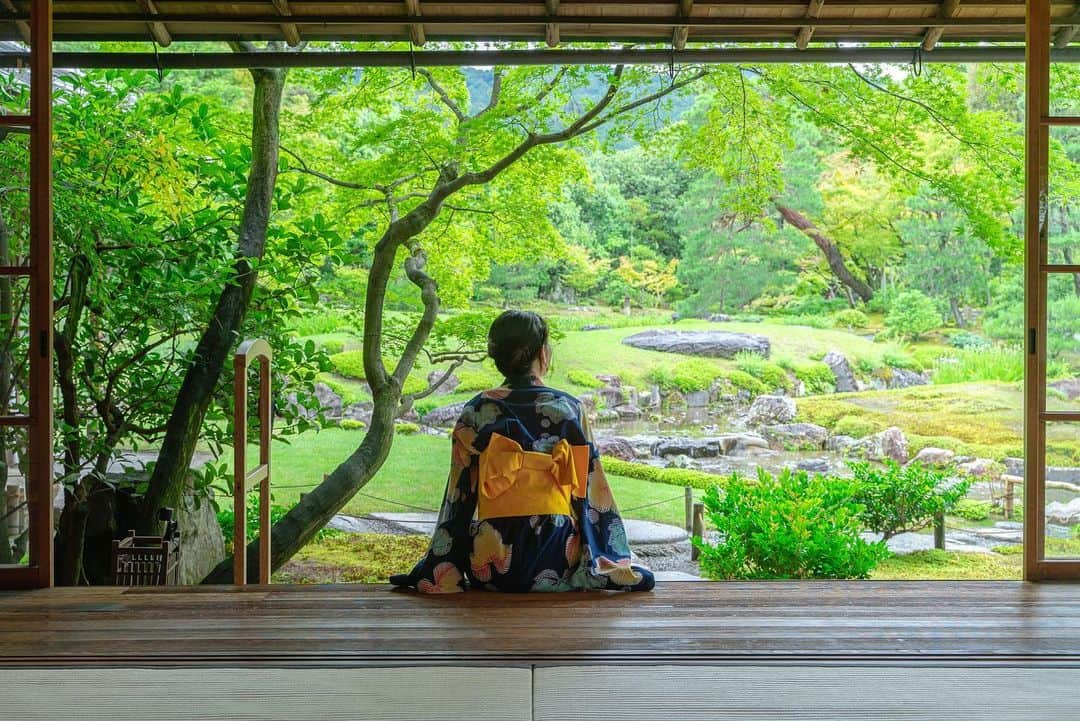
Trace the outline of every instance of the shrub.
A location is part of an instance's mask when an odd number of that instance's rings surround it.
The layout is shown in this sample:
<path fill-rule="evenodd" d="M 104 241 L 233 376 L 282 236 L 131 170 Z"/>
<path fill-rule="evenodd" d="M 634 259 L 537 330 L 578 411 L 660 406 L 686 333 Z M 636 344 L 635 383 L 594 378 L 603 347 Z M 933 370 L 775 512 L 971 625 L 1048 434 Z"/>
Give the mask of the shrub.
<path fill-rule="evenodd" d="M 855 489 L 854 501 L 862 507 L 860 517 L 867 528 L 883 535 L 886 540 L 900 533 L 918 531 L 930 525 L 936 514 L 951 512 L 966 494 L 972 483 L 971 479 L 951 481 L 948 469 L 935 469 L 916 463 L 902 466 L 891 460 L 885 462 L 884 467 L 874 467 L 868 463 L 850 462 L 849 466 L 854 473 Z"/>
<path fill-rule="evenodd" d="M 366 428 L 366 424 L 362 421 L 349 418 L 345 418 L 340 421 L 340 428 L 347 430 L 357 430 Z"/>
<path fill-rule="evenodd" d="M 340 378 L 327 373 L 318 375 L 318 381 L 325 384 L 341 398 L 344 405 L 350 405 L 361 401 L 368 397 L 358 383 L 344 381 Z"/>
<path fill-rule="evenodd" d="M 599 380 L 592 374 L 586 371 L 578 369 L 572 369 L 567 372 L 567 378 L 571 384 L 584 388 L 591 389 L 595 389 L 605 386 L 604 382 Z"/>
<path fill-rule="evenodd" d="M 460 382 L 456 390 L 460 392 L 478 392 L 497 387 L 501 384 L 502 378 L 498 373 L 481 367 L 477 369 L 460 369 L 456 374 Z"/>
<path fill-rule="evenodd" d="M 738 370 L 747 373 L 763 383 L 768 390 L 782 389 L 787 390 L 792 387 L 792 382 L 786 371 L 781 366 L 762 358 L 757 354 L 746 352 L 740 352 L 735 359 Z"/>
<path fill-rule="evenodd" d="M 949 342 L 952 347 L 964 350 L 981 350 L 989 348 L 991 344 L 988 339 L 980 335 L 966 331 L 960 331 L 950 336 Z"/>
<path fill-rule="evenodd" d="M 836 327 L 846 328 L 850 330 L 867 328 L 869 325 L 869 318 L 865 313 L 857 309 L 850 308 L 833 313 L 832 318 L 833 325 Z"/>
<path fill-rule="evenodd" d="M 673 389 L 685 393 L 707 390 L 717 379 L 725 375 L 724 370 L 714 363 L 701 359 L 689 359 L 675 363 L 672 367 L 660 366 L 649 371 L 646 376 L 647 380 L 667 390 Z"/>
<path fill-rule="evenodd" d="M 723 478 L 706 472 L 691 469 L 661 468 L 645 464 L 626 461 L 606 456 L 601 460 L 606 473 L 652 482 L 684 487 L 690 487 L 703 490 L 722 483 Z"/>
<path fill-rule="evenodd" d="M 361 350 L 354 350 L 350 351 L 345 351 L 334 354 L 329 357 L 330 362 L 335 372 L 345 377 L 365 380 L 365 374 L 363 362 L 363 354 Z"/>
<path fill-rule="evenodd" d="M 965 498 L 960 500 L 952 511 L 952 515 L 976 522 L 987 520 L 989 518 L 992 508 L 992 504 L 987 501 L 980 501 Z"/>
<path fill-rule="evenodd" d="M 291 321 L 291 329 L 296 336 L 302 337 L 334 333 L 351 327 L 352 322 L 346 312 L 333 309 L 325 309 L 319 312 L 306 315 Z"/>
<path fill-rule="evenodd" d="M 890 367 L 918 371 L 923 370 L 922 366 L 912 355 L 909 351 L 898 345 L 891 344 L 883 350 L 881 355 L 883 364 Z"/>
<path fill-rule="evenodd" d="M 859 518 L 862 508 L 851 500 L 855 484 L 847 479 L 787 469 L 774 476 L 760 469 L 756 483 L 734 475 L 723 490 L 712 488 L 705 492 L 704 503 L 710 520 L 722 538 L 715 546 L 695 537 L 692 542 L 701 550 L 700 564 L 703 572 L 712 579 L 865 578 L 888 553 L 884 542 L 872 543 L 862 539 Z"/>
<path fill-rule="evenodd" d="M 1023 380 L 1025 360 L 1021 351 L 1016 348 L 1004 348 L 998 347 L 981 350 L 967 350 L 939 360 L 934 369 L 933 380 L 936 384 L 964 383 L 974 381 L 988 381 L 1019 382 Z M 1069 367 L 1060 361 L 1047 360 L 1047 378 L 1052 379 L 1059 378 L 1069 374 Z"/>
<path fill-rule="evenodd" d="M 404 435 L 412 435 L 417 433 L 421 430 L 418 424 L 410 422 L 395 422 L 395 432 Z"/>
<path fill-rule="evenodd" d="M 322 341 L 320 345 L 325 352 L 331 355 L 343 352 L 345 344 L 343 340 L 335 338 L 327 338 Z"/>
<path fill-rule="evenodd" d="M 808 363 L 794 365 L 792 369 L 797 378 L 803 382 L 806 389 L 806 393 L 812 395 L 832 393 L 835 389 L 835 382 L 836 378 L 829 366 L 819 360 Z"/>
<path fill-rule="evenodd" d="M 884 429 L 882 424 L 870 419 L 854 415 L 847 415 L 837 420 L 832 430 L 836 435 L 843 435 L 860 438 L 874 434 Z"/>
<path fill-rule="evenodd" d="M 893 333 L 902 338 L 917 339 L 929 331 L 939 326 L 941 319 L 933 300 L 918 290 L 908 290 L 900 293 L 891 302 L 885 318 L 885 324 Z"/>
<path fill-rule="evenodd" d="M 781 324 L 803 326 L 819 329 L 829 329 L 833 327 L 833 321 L 831 317 L 826 315 L 793 315 L 791 316 L 780 316 L 777 319 Z"/>
<path fill-rule="evenodd" d="M 769 392 L 770 388 L 753 376 L 748 373 L 735 369 L 723 371 L 720 377 L 729 382 L 731 386 L 738 390 L 745 390 L 753 397 Z"/>

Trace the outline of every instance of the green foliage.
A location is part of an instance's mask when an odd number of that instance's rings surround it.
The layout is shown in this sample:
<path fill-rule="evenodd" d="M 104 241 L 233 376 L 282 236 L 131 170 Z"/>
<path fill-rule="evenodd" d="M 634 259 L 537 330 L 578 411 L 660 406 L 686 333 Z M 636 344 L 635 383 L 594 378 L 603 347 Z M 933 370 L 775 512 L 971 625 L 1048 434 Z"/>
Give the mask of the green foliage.
<path fill-rule="evenodd" d="M 602 388 L 605 384 L 589 372 L 577 369 L 572 369 L 567 372 L 567 379 L 574 385 L 584 388 L 591 389 Z"/>
<path fill-rule="evenodd" d="M 756 354 L 747 352 L 741 352 L 735 357 L 736 366 L 739 370 L 752 376 L 759 381 L 769 390 L 789 390 L 792 386 L 792 381 L 785 369 L 775 363 L 769 361 Z"/>
<path fill-rule="evenodd" d="M 424 554 L 430 543 L 430 537 L 422 535 L 393 535 L 369 533 L 359 534 L 341 533 L 325 538 L 320 538 L 307 545 L 297 553 L 292 562 L 279 569 L 274 576 L 274 583 L 313 584 L 350 583 L 385 583 L 390 575 L 408 572 L 417 559 Z"/>
<path fill-rule="evenodd" d="M 737 390 L 742 390 L 748 392 L 752 398 L 766 393 L 773 389 L 752 375 L 741 370 L 732 369 L 722 371 L 721 377 L 729 383 Z"/>
<path fill-rule="evenodd" d="M 993 347 L 981 350 L 970 350 L 953 353 L 939 360 L 933 371 L 933 382 L 938 384 L 962 383 L 980 381 L 1020 382 L 1024 379 L 1025 366 L 1023 354 L 1018 348 Z M 1047 378 L 1054 379 L 1069 376 L 1070 370 L 1066 364 L 1058 360 L 1047 360 Z"/>
<path fill-rule="evenodd" d="M 646 464 L 624 461 L 613 457 L 606 456 L 601 459 L 606 473 L 631 478 L 657 483 L 704 490 L 723 483 L 724 479 L 716 475 L 691 469 L 667 468 L 660 468 Z"/>
<path fill-rule="evenodd" d="M 967 331 L 960 331 L 949 336 L 949 343 L 952 347 L 964 350 L 984 350 L 990 347 L 991 343 L 988 339 L 978 334 Z"/>
<path fill-rule="evenodd" d="M 334 338 L 329 338 L 321 342 L 321 348 L 327 353 L 332 355 L 344 352 L 345 342 L 342 340 Z"/>
<path fill-rule="evenodd" d="M 246 525 L 246 541 L 250 542 L 257 538 L 259 529 L 259 496 L 253 493 L 249 495 L 246 501 L 245 521 Z M 231 553 L 235 516 L 232 505 L 231 500 L 227 506 L 222 504 L 216 514 L 218 524 L 226 543 L 227 551 Z M 280 521 L 287 513 L 289 508 L 271 501 L 270 519 L 272 525 Z M 317 533 L 316 539 L 325 539 L 339 536 L 340 532 L 330 529 L 323 529 Z"/>
<path fill-rule="evenodd" d="M 831 317 L 834 326 L 845 328 L 849 330 L 862 329 L 869 327 L 869 317 L 861 310 L 849 308 L 833 313 Z"/>
<path fill-rule="evenodd" d="M 836 378 L 827 364 L 819 361 L 814 361 L 806 363 L 796 363 L 784 360 L 783 362 L 792 373 L 804 384 L 807 395 L 829 394 L 834 391 Z"/>
<path fill-rule="evenodd" d="M 882 469 L 867 463 L 852 462 L 848 464 L 855 475 L 854 501 L 862 506 L 860 517 L 867 528 L 882 534 L 886 540 L 900 533 L 917 531 L 927 527 L 933 522 L 935 514 L 951 512 L 966 494 L 972 483 L 971 479 L 957 480 L 949 479 L 949 469 L 938 469 L 914 463 L 903 466 L 888 459 Z"/>
<path fill-rule="evenodd" d="M 298 336 L 303 337 L 328 334 L 350 329 L 351 321 L 345 312 L 329 308 L 320 308 L 315 311 L 305 313 L 291 320 L 289 326 L 293 333 Z"/>
<path fill-rule="evenodd" d="M 340 421 L 339 426 L 345 430 L 358 430 L 366 428 L 367 424 L 360 420 L 349 418 L 345 418 Z"/>
<path fill-rule="evenodd" d="M 845 435 L 857 438 L 865 437 L 884 430 L 884 428 L 880 423 L 873 420 L 853 415 L 848 415 L 840 418 L 835 424 L 832 429 L 834 434 L 841 435 Z"/>
<path fill-rule="evenodd" d="M 352 350 L 334 354 L 329 357 L 330 364 L 335 372 L 344 377 L 361 380 L 365 380 L 365 374 L 363 358 L 363 351 L 359 350 Z"/>
<path fill-rule="evenodd" d="M 666 390 L 676 390 L 685 393 L 708 390 L 716 380 L 729 375 L 715 363 L 707 360 L 693 358 L 684 361 L 680 361 L 671 366 L 658 366 L 649 371 L 646 376 L 647 380 Z"/>
<path fill-rule="evenodd" d="M 933 300 L 920 291 L 916 290 L 907 290 L 898 294 L 891 303 L 885 318 L 885 324 L 888 329 L 901 338 L 912 340 L 920 338 L 924 334 L 940 325 L 941 319 Z"/>
<path fill-rule="evenodd" d="M 696 537 L 693 542 L 701 551 L 701 570 L 712 579 L 767 579 L 866 578 L 888 553 L 884 543 L 870 543 L 861 538 L 859 516 L 863 508 L 851 500 L 855 491 L 854 482 L 841 478 L 787 469 L 774 476 L 760 469 L 756 483 L 734 475 L 722 490 L 715 488 L 706 491 L 704 502 L 710 520 L 720 535 L 720 541 L 714 545 Z"/>
<path fill-rule="evenodd" d="M 923 370 L 922 365 L 913 356 L 909 351 L 898 345 L 888 345 L 882 352 L 882 360 L 883 364 L 889 367 L 917 371 Z"/>
<path fill-rule="evenodd" d="M 992 505 L 989 501 L 981 501 L 965 498 L 960 500 L 952 510 L 951 514 L 970 521 L 978 522 L 987 520 L 990 516 Z"/>
<path fill-rule="evenodd" d="M 413 435 L 419 433 L 420 427 L 418 424 L 409 422 L 395 422 L 395 432 L 402 435 Z"/>
<path fill-rule="evenodd" d="M 826 329 L 834 327 L 834 319 L 826 315 L 785 315 L 777 317 L 777 321 L 786 325 L 803 326 L 820 329 Z"/>
<path fill-rule="evenodd" d="M 462 368 L 457 371 L 457 375 L 460 381 L 456 391 L 463 392 L 479 392 L 497 387 L 502 383 L 502 378 L 500 374 L 487 368 L 469 369 Z"/>

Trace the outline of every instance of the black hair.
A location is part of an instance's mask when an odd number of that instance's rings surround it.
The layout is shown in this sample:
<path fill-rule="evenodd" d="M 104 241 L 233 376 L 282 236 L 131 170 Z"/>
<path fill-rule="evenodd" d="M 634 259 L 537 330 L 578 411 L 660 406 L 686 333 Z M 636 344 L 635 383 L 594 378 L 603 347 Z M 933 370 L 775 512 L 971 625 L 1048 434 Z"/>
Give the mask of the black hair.
<path fill-rule="evenodd" d="M 488 355 L 493 359 L 498 370 L 506 377 L 529 375 L 533 360 L 537 358 L 549 338 L 547 322 L 539 315 L 529 311 L 507 310 L 498 316 L 491 325 L 488 334 Z"/>

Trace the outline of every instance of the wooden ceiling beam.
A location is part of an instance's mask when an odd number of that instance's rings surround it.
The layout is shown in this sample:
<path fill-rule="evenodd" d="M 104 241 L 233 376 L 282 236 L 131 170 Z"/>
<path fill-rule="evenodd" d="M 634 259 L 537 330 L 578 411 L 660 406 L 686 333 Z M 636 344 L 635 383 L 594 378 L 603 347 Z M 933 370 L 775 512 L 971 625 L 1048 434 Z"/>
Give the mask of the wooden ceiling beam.
<path fill-rule="evenodd" d="M 554 48 L 560 44 L 560 28 L 558 23 L 551 22 L 547 23 L 545 32 L 547 46 Z M 546 11 L 549 17 L 554 17 L 558 15 L 560 3 L 560 0 L 545 0 L 545 5 Z"/>
<path fill-rule="evenodd" d="M 301 38 L 298 27 L 295 23 L 282 23 L 280 27 L 283 35 L 287 43 L 290 47 L 295 47 L 300 44 Z M 288 0 L 272 0 L 273 5 L 280 15 L 287 17 L 293 14 L 290 6 Z"/>
<path fill-rule="evenodd" d="M 166 25 L 162 22 L 148 22 L 147 27 L 155 42 L 162 47 L 168 47 L 172 42 L 172 37 Z M 141 12 L 147 15 L 158 15 L 158 11 L 154 0 L 136 0 L 136 4 Z"/>
<path fill-rule="evenodd" d="M 940 26 L 936 26 L 928 29 L 924 37 L 922 44 L 922 49 L 927 52 L 933 51 L 943 35 L 945 28 Z M 960 0 L 944 0 L 941 5 L 939 12 L 940 17 L 948 19 L 955 18 L 959 12 Z"/>
<path fill-rule="evenodd" d="M 24 43 L 30 45 L 31 39 L 30 26 L 26 21 L 18 20 L 16 26 L 21 37 Z M 0 0 L 0 7 L 14 15 L 18 12 L 11 0 Z"/>
<path fill-rule="evenodd" d="M 795 41 L 797 49 L 801 50 L 805 50 L 808 46 L 812 38 L 815 29 L 813 25 L 808 25 L 800 28 L 797 33 Z M 811 0 L 808 4 L 805 17 L 809 19 L 819 19 L 825 0 Z"/>
<path fill-rule="evenodd" d="M 673 36 L 673 45 L 676 50 L 684 50 L 688 39 L 689 26 L 681 25 L 675 28 Z M 687 18 L 691 16 L 694 4 L 693 0 L 680 0 L 678 9 L 680 18 Z"/>
<path fill-rule="evenodd" d="M 426 38 L 423 24 L 417 23 L 413 23 L 409 25 L 410 39 L 413 45 L 422 46 L 426 43 Z M 406 13 L 411 17 L 421 17 L 420 0 L 405 0 Z"/>

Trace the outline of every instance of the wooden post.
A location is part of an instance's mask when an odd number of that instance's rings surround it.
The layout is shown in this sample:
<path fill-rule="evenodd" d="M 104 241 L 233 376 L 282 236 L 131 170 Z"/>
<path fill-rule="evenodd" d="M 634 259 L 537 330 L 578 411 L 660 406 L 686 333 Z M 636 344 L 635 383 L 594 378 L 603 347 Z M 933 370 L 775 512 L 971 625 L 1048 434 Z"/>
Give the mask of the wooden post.
<path fill-rule="evenodd" d="M 692 531 L 693 515 L 693 492 L 691 487 L 684 487 L 685 503 L 685 528 L 688 533 Z"/>
<path fill-rule="evenodd" d="M 943 511 L 934 515 L 934 548 L 940 550 L 945 550 L 945 520 Z"/>
<path fill-rule="evenodd" d="M 1004 486 L 1003 513 L 1003 517 L 1007 520 L 1011 520 L 1015 506 L 1015 496 L 1016 480 L 1011 476 L 1003 476 Z M 1021 483 L 1023 479 L 1019 479 Z"/>
<path fill-rule="evenodd" d="M 701 503 L 693 503 L 692 537 L 704 538 L 704 505 Z M 691 552 L 691 561 L 697 560 L 700 553 L 699 549 L 693 545 Z"/>

